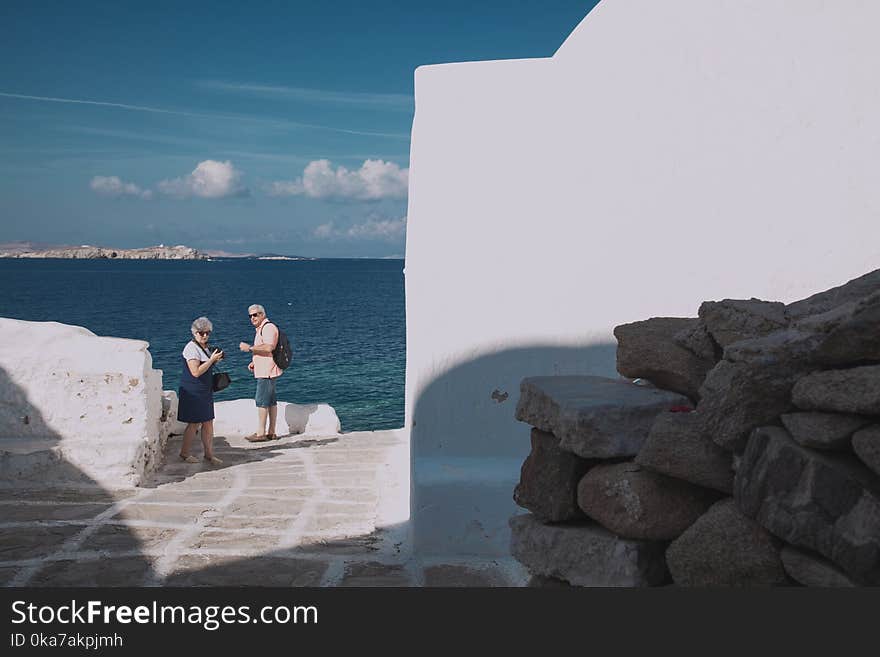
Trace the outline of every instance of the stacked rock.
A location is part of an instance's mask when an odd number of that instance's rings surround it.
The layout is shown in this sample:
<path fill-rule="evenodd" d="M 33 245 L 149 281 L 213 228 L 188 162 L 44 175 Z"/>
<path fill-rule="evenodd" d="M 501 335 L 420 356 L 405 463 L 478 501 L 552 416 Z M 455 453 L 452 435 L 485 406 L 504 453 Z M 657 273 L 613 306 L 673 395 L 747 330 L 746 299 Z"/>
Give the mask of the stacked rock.
<path fill-rule="evenodd" d="M 616 327 L 617 368 L 623 379 L 596 377 L 534 377 L 523 380 L 515 417 L 532 425 L 532 451 L 524 464 L 513 499 L 531 513 L 511 518 L 512 554 L 535 574 L 585 586 L 647 586 L 671 583 L 687 586 L 766 586 L 792 584 L 837 586 L 880 585 L 880 270 L 790 305 L 753 299 L 702 303 L 696 319 L 656 318 Z"/>

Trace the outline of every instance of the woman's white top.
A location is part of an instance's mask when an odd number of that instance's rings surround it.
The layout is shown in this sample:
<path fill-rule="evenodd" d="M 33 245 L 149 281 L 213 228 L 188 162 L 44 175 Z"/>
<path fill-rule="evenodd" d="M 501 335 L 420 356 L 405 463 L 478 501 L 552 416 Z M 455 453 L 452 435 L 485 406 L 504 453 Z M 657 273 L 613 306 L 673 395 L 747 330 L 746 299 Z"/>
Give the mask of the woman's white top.
<path fill-rule="evenodd" d="M 185 347 L 182 354 L 185 360 L 197 360 L 201 363 L 209 360 L 209 357 L 202 348 L 193 341 L 190 341 Z"/>

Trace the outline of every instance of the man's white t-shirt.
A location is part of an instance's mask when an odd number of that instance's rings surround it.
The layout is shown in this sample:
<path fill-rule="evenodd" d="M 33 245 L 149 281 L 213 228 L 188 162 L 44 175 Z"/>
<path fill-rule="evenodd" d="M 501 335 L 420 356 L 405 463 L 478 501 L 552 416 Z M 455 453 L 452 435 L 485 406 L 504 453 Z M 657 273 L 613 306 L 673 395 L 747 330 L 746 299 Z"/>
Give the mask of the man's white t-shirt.
<path fill-rule="evenodd" d="M 209 357 L 202 348 L 193 341 L 190 341 L 185 347 L 182 354 L 185 360 L 197 360 L 201 363 L 209 360 Z"/>

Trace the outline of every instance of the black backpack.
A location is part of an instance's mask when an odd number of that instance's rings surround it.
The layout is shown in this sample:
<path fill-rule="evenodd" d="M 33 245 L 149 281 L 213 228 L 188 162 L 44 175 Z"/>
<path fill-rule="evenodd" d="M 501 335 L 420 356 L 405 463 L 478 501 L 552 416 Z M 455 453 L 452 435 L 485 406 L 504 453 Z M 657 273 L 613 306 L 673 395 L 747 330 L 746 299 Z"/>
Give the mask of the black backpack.
<path fill-rule="evenodd" d="M 291 363 L 293 355 L 292 349 L 288 338 L 284 331 L 273 322 L 266 322 L 275 325 L 278 332 L 278 340 L 276 346 L 272 352 L 272 356 L 275 363 L 282 370 L 286 369 Z"/>

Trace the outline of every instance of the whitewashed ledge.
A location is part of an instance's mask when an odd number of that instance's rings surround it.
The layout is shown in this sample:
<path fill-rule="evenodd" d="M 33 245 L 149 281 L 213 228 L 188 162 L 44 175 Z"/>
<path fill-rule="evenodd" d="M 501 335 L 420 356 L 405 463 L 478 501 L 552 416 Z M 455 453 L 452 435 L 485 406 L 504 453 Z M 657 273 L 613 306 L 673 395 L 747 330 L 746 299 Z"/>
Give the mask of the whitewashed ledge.
<path fill-rule="evenodd" d="M 341 423 L 333 407 L 327 404 L 298 404 L 279 401 L 276 428 L 276 434 L 282 436 L 293 434 L 316 435 L 335 435 L 341 433 Z M 214 403 L 215 415 L 214 430 L 215 436 L 243 436 L 253 434 L 257 427 L 257 409 L 253 399 L 238 399 Z M 186 425 L 175 420 L 170 433 L 177 434 L 182 433 Z M 173 402 L 176 418 L 176 394 L 166 392 L 166 397 L 173 395 Z"/>
<path fill-rule="evenodd" d="M 52 322 L 30 322 L 0 317 L 0 488 L 37 488 L 97 485 L 109 490 L 134 487 L 159 467 L 169 434 L 182 432 L 185 426 L 177 421 L 177 393 L 162 390 L 162 371 L 153 369 L 147 341 L 97 336 L 85 328 Z M 281 402 L 276 433 L 334 435 L 341 428 L 334 409 L 326 404 L 300 405 Z M 216 403 L 215 435 L 248 435 L 256 429 L 256 411 L 253 399 Z"/>

